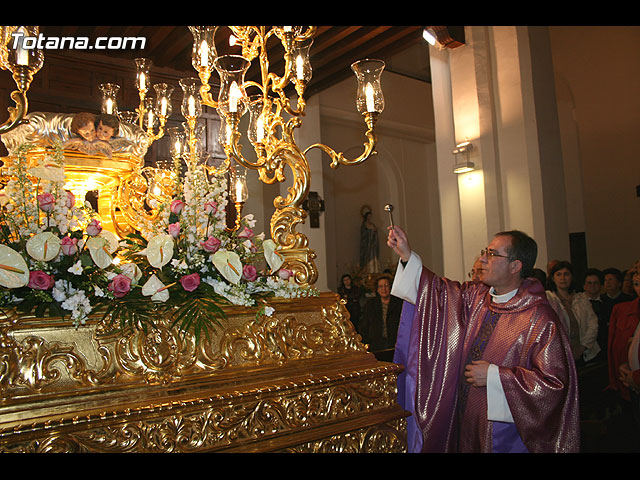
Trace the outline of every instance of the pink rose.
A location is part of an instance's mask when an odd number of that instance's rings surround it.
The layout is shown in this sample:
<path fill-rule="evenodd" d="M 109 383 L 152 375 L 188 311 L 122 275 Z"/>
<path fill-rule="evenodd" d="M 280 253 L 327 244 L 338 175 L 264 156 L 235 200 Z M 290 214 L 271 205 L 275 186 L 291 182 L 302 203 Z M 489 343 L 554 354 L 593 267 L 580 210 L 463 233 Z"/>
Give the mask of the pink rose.
<path fill-rule="evenodd" d="M 66 204 L 67 208 L 72 208 L 75 204 L 75 198 L 74 194 L 70 191 L 66 191 Z"/>
<path fill-rule="evenodd" d="M 191 292 L 198 288 L 200 281 L 200 277 L 198 273 L 194 273 L 192 274 L 183 276 L 180 280 L 181 284 L 186 291 Z"/>
<path fill-rule="evenodd" d="M 61 239 L 61 248 L 64 255 L 74 255 L 78 250 L 77 246 L 78 240 L 77 238 L 73 238 L 66 236 Z"/>
<path fill-rule="evenodd" d="M 46 273 L 40 270 L 36 271 L 29 271 L 29 278 L 28 287 L 39 290 L 47 290 L 54 286 L 55 281 L 53 276 Z"/>
<path fill-rule="evenodd" d="M 183 209 L 185 205 L 185 203 L 178 199 L 176 199 L 172 201 L 170 205 L 170 209 L 171 213 L 173 213 L 177 215 L 179 215 Z"/>
<path fill-rule="evenodd" d="M 168 232 L 173 238 L 177 238 L 179 236 L 180 230 L 180 224 L 181 223 L 177 222 L 175 223 L 169 224 L 168 228 Z"/>
<path fill-rule="evenodd" d="M 293 271 L 288 269 L 280 269 L 278 272 L 278 276 L 283 280 L 287 280 L 293 275 Z"/>
<path fill-rule="evenodd" d="M 217 213 L 217 209 L 218 205 L 217 202 L 213 201 L 209 201 L 204 204 L 205 213 L 209 214 L 213 214 Z"/>
<path fill-rule="evenodd" d="M 48 193 L 42 193 L 37 196 L 38 203 L 41 210 L 48 213 L 52 211 L 55 205 L 55 198 L 52 194 Z"/>
<path fill-rule="evenodd" d="M 112 292 L 116 298 L 120 298 L 125 296 L 129 292 L 131 288 L 131 279 L 125 275 L 121 274 L 117 274 L 108 285 L 108 290 Z"/>
<path fill-rule="evenodd" d="M 253 235 L 253 230 L 249 228 L 245 227 L 243 229 L 238 235 L 239 238 L 251 238 Z"/>
<path fill-rule="evenodd" d="M 255 266 L 251 265 L 244 265 L 243 267 L 243 271 L 242 278 L 249 282 L 253 282 L 257 277 L 257 270 Z"/>
<path fill-rule="evenodd" d="M 208 236 L 210 237 L 205 241 L 200 243 L 204 250 L 210 253 L 215 253 L 219 248 L 221 244 L 220 240 L 212 236 Z"/>
<path fill-rule="evenodd" d="M 96 219 L 94 219 L 87 225 L 86 232 L 89 236 L 97 236 L 102 230 L 102 228 L 100 222 Z"/>

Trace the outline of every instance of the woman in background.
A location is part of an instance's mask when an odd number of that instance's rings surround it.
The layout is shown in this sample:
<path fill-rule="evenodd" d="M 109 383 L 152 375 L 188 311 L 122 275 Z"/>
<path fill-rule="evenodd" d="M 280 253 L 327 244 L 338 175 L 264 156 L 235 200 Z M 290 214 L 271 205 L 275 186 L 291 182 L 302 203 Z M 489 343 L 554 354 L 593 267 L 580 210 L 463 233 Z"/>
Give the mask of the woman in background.
<path fill-rule="evenodd" d="M 552 266 L 549 277 L 549 290 L 547 290 L 547 298 L 566 328 L 576 364 L 579 366 L 595 358 L 600 351 L 600 347 L 597 342 L 598 326 L 598 319 L 588 299 L 585 294 L 576 292 L 573 281 L 573 273 L 571 263 L 564 261 L 559 261 Z"/>
<path fill-rule="evenodd" d="M 346 299 L 346 307 L 350 315 L 351 322 L 359 333 L 359 322 L 361 309 L 360 300 L 360 296 L 361 296 L 359 287 L 353 284 L 352 277 L 348 274 L 344 274 L 341 279 L 341 284 L 338 289 L 338 293 L 342 299 Z"/>

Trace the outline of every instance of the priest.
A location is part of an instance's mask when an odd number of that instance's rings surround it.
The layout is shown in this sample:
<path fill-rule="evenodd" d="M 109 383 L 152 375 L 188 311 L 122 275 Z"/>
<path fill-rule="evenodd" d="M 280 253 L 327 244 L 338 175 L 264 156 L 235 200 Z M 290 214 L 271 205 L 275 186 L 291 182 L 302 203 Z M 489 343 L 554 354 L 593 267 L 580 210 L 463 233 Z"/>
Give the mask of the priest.
<path fill-rule="evenodd" d="M 578 452 L 580 443 L 577 380 L 574 362 L 566 335 L 539 282 L 529 278 L 537 256 L 537 242 L 518 230 L 498 233 L 480 256 L 483 270 L 481 281 L 462 283 L 439 277 L 423 266 L 419 255 L 411 250 L 406 234 L 400 227 L 389 227 L 388 244 L 401 257 L 391 293 L 416 306 L 415 313 L 406 327 L 410 329 L 409 341 L 405 343 L 408 377 L 417 384 L 405 391 L 416 391 L 409 406 L 422 433 L 422 452 Z"/>

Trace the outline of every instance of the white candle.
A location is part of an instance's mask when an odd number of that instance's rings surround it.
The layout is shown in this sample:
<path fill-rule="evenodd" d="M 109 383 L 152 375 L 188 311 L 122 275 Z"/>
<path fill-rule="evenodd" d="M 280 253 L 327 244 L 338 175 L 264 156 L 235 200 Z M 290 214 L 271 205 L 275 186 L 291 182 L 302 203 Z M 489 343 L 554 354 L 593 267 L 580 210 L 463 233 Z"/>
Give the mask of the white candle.
<path fill-rule="evenodd" d="M 189 96 L 188 99 L 188 110 L 189 116 L 194 117 L 195 115 L 195 100 L 193 96 Z"/>
<path fill-rule="evenodd" d="M 113 114 L 113 101 L 111 98 L 107 98 L 106 100 L 105 107 L 105 113 L 109 114 Z"/>
<path fill-rule="evenodd" d="M 366 84 L 365 91 L 366 107 L 368 112 L 373 112 L 375 111 L 374 100 L 374 94 L 372 85 L 369 83 Z"/>
<path fill-rule="evenodd" d="M 146 88 L 146 80 L 145 75 L 144 73 L 140 73 L 140 77 L 139 84 L 140 84 L 139 88 L 144 91 Z"/>
<path fill-rule="evenodd" d="M 304 61 L 301 55 L 298 55 L 296 59 L 296 66 L 297 76 L 298 80 L 303 80 L 304 78 Z"/>
<path fill-rule="evenodd" d="M 22 48 L 23 47 L 18 47 L 16 53 L 16 61 L 18 65 L 21 65 L 28 66 L 29 55 L 28 51 Z"/>
<path fill-rule="evenodd" d="M 161 116 L 166 116 L 167 110 L 167 100 L 164 96 L 161 100 L 161 113 L 160 111 Z"/>
<path fill-rule="evenodd" d="M 200 48 L 200 65 L 203 67 L 208 67 L 208 45 L 206 41 L 203 41 Z"/>
<path fill-rule="evenodd" d="M 262 116 L 260 116 L 257 121 L 256 130 L 256 134 L 257 142 L 262 142 L 264 138 L 264 122 Z"/>
<path fill-rule="evenodd" d="M 284 33 L 285 32 L 291 32 L 292 30 L 292 26 L 283 26 Z"/>
<path fill-rule="evenodd" d="M 238 87 L 235 81 L 230 85 L 229 96 L 229 112 L 237 112 L 237 103 L 240 96 L 240 92 Z"/>
<path fill-rule="evenodd" d="M 242 180 L 237 178 L 235 188 L 236 186 L 236 201 L 238 201 L 239 202 L 243 200 L 243 187 Z"/>

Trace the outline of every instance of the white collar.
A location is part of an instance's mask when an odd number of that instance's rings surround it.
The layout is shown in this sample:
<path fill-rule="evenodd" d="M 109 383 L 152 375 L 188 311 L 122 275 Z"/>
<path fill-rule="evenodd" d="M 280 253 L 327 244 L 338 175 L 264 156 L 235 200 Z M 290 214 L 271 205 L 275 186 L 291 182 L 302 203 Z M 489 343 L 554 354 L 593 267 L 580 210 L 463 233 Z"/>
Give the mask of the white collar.
<path fill-rule="evenodd" d="M 494 303 L 505 303 L 512 299 L 517 293 L 518 289 L 518 288 L 504 294 L 499 295 L 495 293 L 495 291 L 494 287 L 491 287 L 489 292 L 492 297 Z"/>

